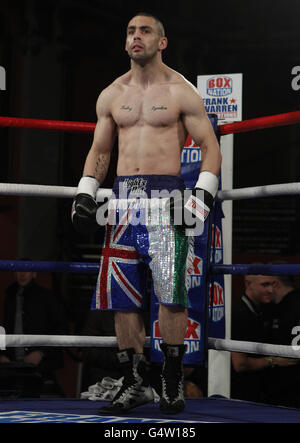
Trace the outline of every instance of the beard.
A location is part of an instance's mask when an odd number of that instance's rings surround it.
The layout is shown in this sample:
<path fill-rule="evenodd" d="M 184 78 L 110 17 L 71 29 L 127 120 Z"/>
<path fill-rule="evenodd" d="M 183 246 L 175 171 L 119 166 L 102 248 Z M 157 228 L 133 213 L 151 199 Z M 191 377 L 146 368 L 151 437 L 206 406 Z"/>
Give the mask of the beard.
<path fill-rule="evenodd" d="M 128 51 L 128 56 L 129 54 L 130 59 L 138 63 L 139 62 L 143 63 L 151 60 L 154 58 L 157 52 L 155 49 L 150 49 L 146 50 L 145 48 L 141 51 L 135 52 L 131 50 Z"/>

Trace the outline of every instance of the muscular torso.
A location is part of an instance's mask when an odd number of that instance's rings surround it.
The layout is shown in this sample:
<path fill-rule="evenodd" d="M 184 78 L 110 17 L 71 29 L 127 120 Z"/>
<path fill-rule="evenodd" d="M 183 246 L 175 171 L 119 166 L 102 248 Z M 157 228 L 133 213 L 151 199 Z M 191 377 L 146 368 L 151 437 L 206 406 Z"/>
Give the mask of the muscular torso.
<path fill-rule="evenodd" d="M 115 82 L 119 91 L 112 103 L 111 110 L 112 117 L 118 129 L 119 147 L 119 157 L 117 169 L 117 175 L 156 174 L 180 175 L 180 154 L 187 136 L 182 120 L 179 105 L 176 101 L 176 90 L 185 82 L 178 76 L 174 75 L 170 80 L 152 85 L 145 89 L 131 85 L 129 81 L 126 75 Z"/>

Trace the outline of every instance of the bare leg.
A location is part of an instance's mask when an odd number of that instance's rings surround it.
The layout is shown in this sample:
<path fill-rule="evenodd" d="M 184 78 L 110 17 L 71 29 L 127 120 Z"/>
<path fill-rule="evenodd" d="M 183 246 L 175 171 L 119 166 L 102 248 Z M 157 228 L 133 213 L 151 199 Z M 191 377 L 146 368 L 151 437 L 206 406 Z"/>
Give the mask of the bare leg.
<path fill-rule="evenodd" d="M 139 312 L 137 311 L 115 311 L 115 329 L 117 337 L 118 345 L 119 349 L 122 350 L 130 348 L 134 348 L 137 353 L 142 354 L 146 335 L 143 320 Z"/>
<path fill-rule="evenodd" d="M 108 415 L 121 414 L 134 408 L 153 401 L 154 397 L 147 375 L 147 363 L 143 352 L 143 348 L 145 340 L 145 331 L 142 317 L 138 311 L 117 311 L 115 314 L 115 327 L 119 349 L 117 356 L 123 378 L 122 386 L 115 396 L 111 403 L 100 408 L 98 413 Z"/>
<path fill-rule="evenodd" d="M 164 343 L 172 345 L 178 345 L 184 343 L 184 338 L 186 333 L 188 312 L 186 308 L 180 306 L 176 306 L 160 305 L 159 310 L 159 326 L 160 330 Z"/>

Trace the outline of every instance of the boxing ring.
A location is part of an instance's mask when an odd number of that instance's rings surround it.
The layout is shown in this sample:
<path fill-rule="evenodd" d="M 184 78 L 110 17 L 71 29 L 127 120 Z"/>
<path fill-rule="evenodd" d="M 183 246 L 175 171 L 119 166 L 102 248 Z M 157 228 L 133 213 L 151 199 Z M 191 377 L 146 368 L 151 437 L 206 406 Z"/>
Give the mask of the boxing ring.
<path fill-rule="evenodd" d="M 187 399 L 185 411 L 173 417 L 162 416 L 156 403 L 139 407 L 121 417 L 100 417 L 96 412 L 101 402 L 78 399 L 0 399 L 0 422 L 77 422 L 126 423 L 127 428 L 130 423 L 183 423 L 185 427 L 192 427 L 199 423 L 291 423 L 300 422 L 300 410 L 253 403 L 230 399 L 220 395 L 212 395 L 207 398 Z M 109 347 L 117 345 L 115 337 L 55 336 L 21 335 L 0 335 L 0 348 L 15 347 L 53 346 L 58 347 Z M 230 351 L 265 355 L 300 358 L 300 346 L 281 346 L 266 344 L 234 341 L 229 339 L 208 338 L 208 348 L 213 352 L 226 354 L 227 363 Z M 49 262 L 0 260 L 0 271 L 45 271 L 49 272 L 98 273 L 99 263 Z M 219 133 L 222 136 L 268 128 L 291 125 L 300 123 L 300 111 L 287 113 L 227 124 L 218 127 Z M 300 183 L 288 183 L 284 184 L 246 188 L 222 190 L 218 192 L 217 198 L 222 201 L 232 202 L 236 200 L 300 194 Z M 279 265 L 211 264 L 209 271 L 212 275 L 221 274 L 225 276 L 252 274 L 275 275 L 300 275 L 300 264 L 288 265 Z M 68 187 L 7 183 L 0 183 L 0 195 L 7 196 L 55 198 L 74 198 L 77 187 Z M 0 117 L 0 127 L 6 127 L 78 132 L 92 132 L 96 125 L 91 123 L 70 122 Z M 109 197 L 112 191 L 108 189 L 101 189 L 97 191 L 101 197 Z M 150 346 L 150 340 L 147 336 L 146 346 Z"/>

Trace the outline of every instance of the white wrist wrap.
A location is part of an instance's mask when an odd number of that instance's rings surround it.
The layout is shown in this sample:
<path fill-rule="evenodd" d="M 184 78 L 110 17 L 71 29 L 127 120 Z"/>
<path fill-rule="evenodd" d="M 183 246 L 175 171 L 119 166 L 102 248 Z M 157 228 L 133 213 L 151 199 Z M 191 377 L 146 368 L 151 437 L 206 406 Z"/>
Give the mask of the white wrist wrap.
<path fill-rule="evenodd" d="M 208 171 L 204 171 L 200 173 L 198 180 L 194 187 L 202 189 L 207 191 L 208 192 L 215 198 L 216 195 L 218 190 L 219 185 L 219 181 L 218 177 L 214 174 Z"/>
<path fill-rule="evenodd" d="M 89 194 L 92 198 L 96 199 L 96 194 L 99 187 L 99 183 L 95 178 L 86 176 L 82 177 L 78 185 L 77 191 L 76 195 L 83 193 L 85 194 Z"/>

